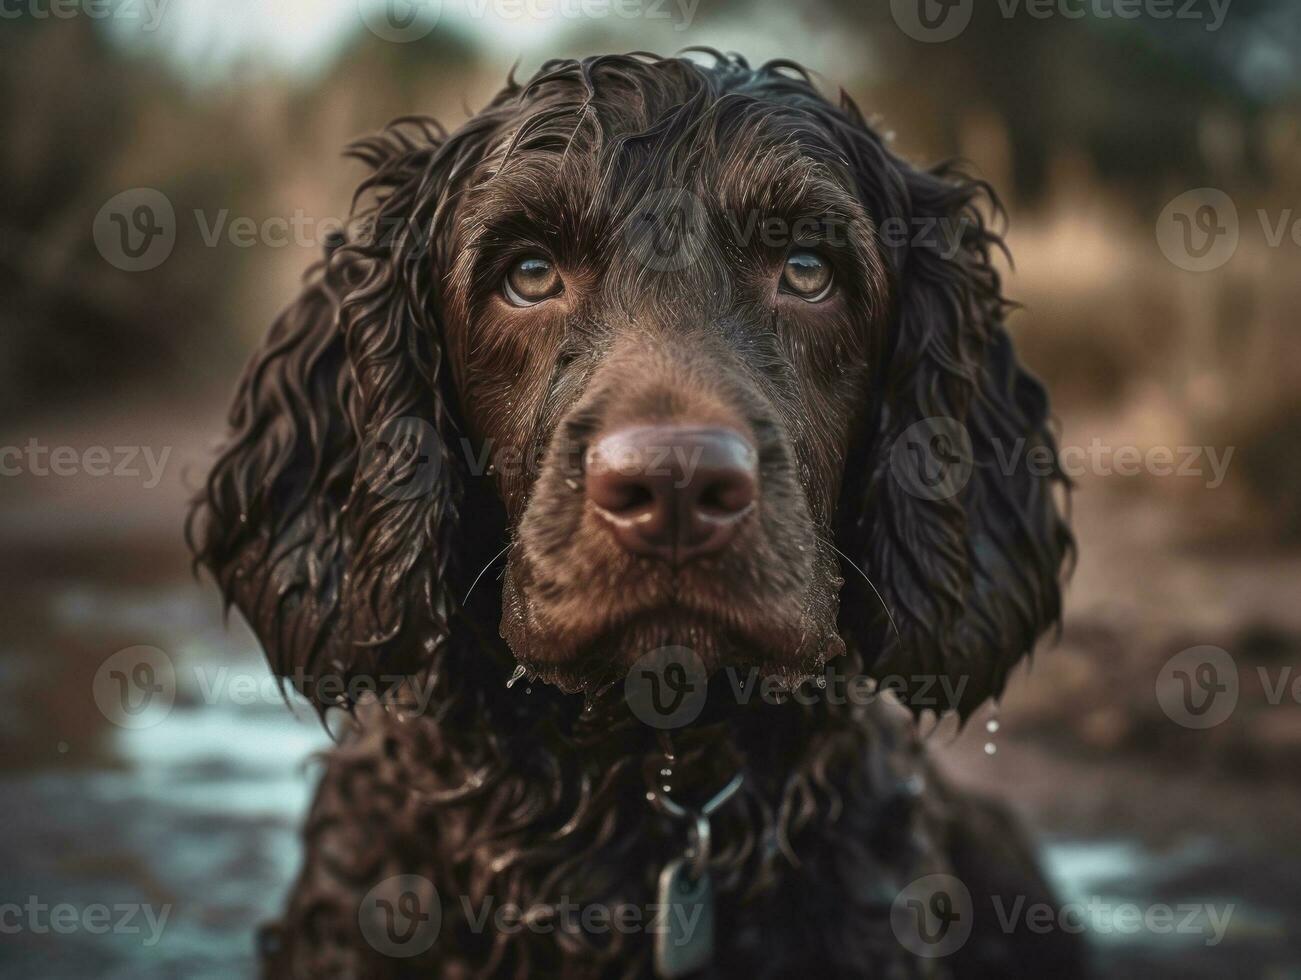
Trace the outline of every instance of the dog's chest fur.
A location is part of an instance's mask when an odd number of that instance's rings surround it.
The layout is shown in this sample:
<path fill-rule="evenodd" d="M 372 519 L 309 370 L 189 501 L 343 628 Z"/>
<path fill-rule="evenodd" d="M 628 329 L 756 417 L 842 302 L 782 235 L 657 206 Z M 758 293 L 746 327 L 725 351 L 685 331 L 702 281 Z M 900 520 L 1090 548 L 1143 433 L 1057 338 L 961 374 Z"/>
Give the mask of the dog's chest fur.
<path fill-rule="evenodd" d="M 271 961 L 284 957 L 315 975 L 415 976 L 651 977 L 654 934 L 672 911 L 657 908 L 657 879 L 664 866 L 687 849 L 688 827 L 656 811 L 647 800 L 646 773 L 659 764 L 653 737 L 644 753 L 604 759 L 511 747 L 508 765 L 493 766 L 488 748 L 466 745 L 429 717 L 402 718 L 377 707 L 363 714 L 361 729 L 331 754 L 306 831 L 307 857 Z M 732 745 L 698 743 L 683 753 L 682 781 L 717 786 L 727 781 L 731 762 L 713 766 L 709 760 L 744 757 L 744 786 L 712 819 L 715 920 L 714 976 L 791 977 L 816 964 L 821 976 L 861 976 L 861 963 L 879 963 L 882 976 L 931 976 L 931 963 L 906 956 L 890 928 L 891 901 L 901 888 L 921 875 L 946 870 L 941 805 L 927 790 L 928 770 L 907 719 L 882 703 L 827 718 L 776 717 L 754 729 L 742 726 L 721 737 Z M 443 914 L 437 940 L 423 954 L 399 960 L 380 956 L 358 926 L 361 903 L 376 884 L 398 875 L 418 875 L 435 887 Z"/>

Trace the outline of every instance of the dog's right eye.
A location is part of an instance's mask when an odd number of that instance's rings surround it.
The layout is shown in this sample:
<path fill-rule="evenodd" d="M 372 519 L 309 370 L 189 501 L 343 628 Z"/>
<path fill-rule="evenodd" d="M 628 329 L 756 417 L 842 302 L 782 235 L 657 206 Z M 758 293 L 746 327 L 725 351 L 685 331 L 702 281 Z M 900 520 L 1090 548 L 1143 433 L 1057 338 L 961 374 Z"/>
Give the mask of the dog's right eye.
<path fill-rule="evenodd" d="M 811 303 L 819 302 L 830 294 L 833 280 L 831 264 L 819 253 L 808 249 L 801 249 L 793 252 L 788 256 L 781 280 L 781 288 Z"/>
<path fill-rule="evenodd" d="M 516 260 L 507 273 L 502 287 L 506 297 L 513 305 L 524 307 L 535 305 L 559 292 L 562 284 L 559 274 L 554 265 L 548 258 L 538 255 L 530 255 Z"/>

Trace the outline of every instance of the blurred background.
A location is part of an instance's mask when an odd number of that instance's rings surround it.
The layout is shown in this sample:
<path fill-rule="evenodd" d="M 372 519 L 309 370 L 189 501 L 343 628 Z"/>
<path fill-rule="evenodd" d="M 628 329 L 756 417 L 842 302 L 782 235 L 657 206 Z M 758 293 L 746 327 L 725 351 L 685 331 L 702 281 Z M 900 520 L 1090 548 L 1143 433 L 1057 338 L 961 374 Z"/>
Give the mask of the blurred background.
<path fill-rule="evenodd" d="M 919 163 L 960 156 L 1001 191 L 1009 216 L 1008 293 L 1023 305 L 1010 322 L 1024 359 L 1049 385 L 1076 488 L 1072 503 L 1080 550 L 1062 635 L 962 732 L 943 724 L 928 738 L 957 780 L 1008 798 L 1039 833 L 1050 869 L 1070 901 L 1215 913 L 1225 930 L 1125 929 L 1102 913 L 1091 930 L 1107 975 L 1301 978 L 1301 681 L 1301 8 L 1288 0 L 985 1 L 573 0 L 5 0 L 0 6 L 0 677 L 5 693 L 0 762 L 0 901 L 23 909 L 0 917 L 0 975 L 57 977 L 232 976 L 251 971 L 253 926 L 276 912 L 298 862 L 297 831 L 328 735 L 303 705 L 284 704 L 242 622 L 223 623 L 215 588 L 193 579 L 180 536 L 185 506 L 212 455 L 238 370 L 348 207 L 360 170 L 339 155 L 346 142 L 406 113 L 434 114 L 452 128 L 490 97 L 515 62 L 525 77 L 549 57 L 710 45 L 751 59 L 796 58 L 848 93 Z M 165 705 L 133 715 L 110 707 L 116 652 L 142 645 L 170 680 Z M 107 906 L 110 929 L 87 911 Z"/>

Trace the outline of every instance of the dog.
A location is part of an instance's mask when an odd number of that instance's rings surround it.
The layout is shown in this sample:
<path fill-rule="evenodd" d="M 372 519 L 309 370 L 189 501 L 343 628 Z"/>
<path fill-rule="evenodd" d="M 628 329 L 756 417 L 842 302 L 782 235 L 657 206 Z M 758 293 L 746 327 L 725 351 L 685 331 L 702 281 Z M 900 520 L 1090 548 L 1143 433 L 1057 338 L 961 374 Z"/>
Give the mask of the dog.
<path fill-rule="evenodd" d="M 1059 619 L 1062 581 L 1073 551 L 1062 476 L 999 465 L 996 446 L 1020 440 L 1057 458 L 1045 389 L 1018 364 L 1004 322 L 993 190 L 950 166 L 925 171 L 902 160 L 846 96 L 828 101 L 801 66 L 704 52 L 668 58 L 639 54 L 550 61 L 524 85 L 511 78 L 488 106 L 451 134 L 427 118 L 404 118 L 350 148 L 368 167 L 353 214 L 244 372 L 230 416 L 231 434 L 191 514 L 192 548 L 260 638 L 273 669 L 324 712 L 348 718 L 305 825 L 306 859 L 283 918 L 259 938 L 270 977 L 1082 976 L 1087 958 L 1076 940 L 998 921 L 991 900 L 1054 901 L 1029 844 L 1000 807 L 959 794 L 937 777 L 916 734 L 916 712 L 972 714 Z"/>

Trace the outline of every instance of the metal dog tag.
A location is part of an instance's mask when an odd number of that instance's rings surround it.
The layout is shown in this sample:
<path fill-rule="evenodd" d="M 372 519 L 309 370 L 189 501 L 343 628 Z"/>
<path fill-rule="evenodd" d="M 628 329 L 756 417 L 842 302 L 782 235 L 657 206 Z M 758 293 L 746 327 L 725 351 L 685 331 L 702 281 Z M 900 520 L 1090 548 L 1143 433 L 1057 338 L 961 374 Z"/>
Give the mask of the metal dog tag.
<path fill-rule="evenodd" d="M 661 872 L 658 884 L 659 913 L 663 918 L 655 937 L 654 958 L 656 976 L 662 980 L 675 980 L 689 975 L 709 965 L 713 958 L 714 946 L 714 897 L 711 879 L 706 869 L 696 879 L 691 876 L 693 862 L 689 858 L 683 857 L 670 862 Z"/>

